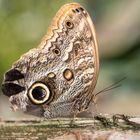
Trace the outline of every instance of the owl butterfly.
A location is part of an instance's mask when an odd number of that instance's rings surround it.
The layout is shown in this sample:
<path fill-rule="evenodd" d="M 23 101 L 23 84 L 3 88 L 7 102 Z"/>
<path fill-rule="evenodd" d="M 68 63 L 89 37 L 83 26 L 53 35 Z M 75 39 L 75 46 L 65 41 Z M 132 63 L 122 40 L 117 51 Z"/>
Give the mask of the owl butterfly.
<path fill-rule="evenodd" d="M 54 18 L 50 27 L 49 28 L 47 33 L 42 40 L 40 44 L 37 48 L 32 49 L 23 55 L 21 57 L 17 62 L 15 62 L 10 70 L 6 72 L 2 86 L 2 90 L 5 95 L 9 97 L 9 99 L 11 106 L 14 110 L 18 109 L 22 109 L 24 112 L 47 118 L 64 117 L 75 115 L 87 109 L 92 99 L 93 95 L 93 91 L 95 87 L 97 81 L 99 69 L 99 65 L 98 50 L 96 38 L 95 31 L 92 21 L 88 13 L 80 4 L 76 3 L 71 3 L 65 5 L 59 10 Z"/>

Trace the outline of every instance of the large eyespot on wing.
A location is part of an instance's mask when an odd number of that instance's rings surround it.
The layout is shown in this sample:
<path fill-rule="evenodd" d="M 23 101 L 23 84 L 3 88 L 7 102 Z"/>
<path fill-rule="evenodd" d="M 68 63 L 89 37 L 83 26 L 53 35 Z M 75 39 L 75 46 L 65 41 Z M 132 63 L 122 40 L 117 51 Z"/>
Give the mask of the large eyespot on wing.
<path fill-rule="evenodd" d="M 49 88 L 46 84 L 39 82 L 35 83 L 29 88 L 31 89 L 29 89 L 27 94 L 31 102 L 37 105 L 38 105 L 50 102 L 50 101 L 52 98 L 52 94 Z"/>
<path fill-rule="evenodd" d="M 22 79 L 24 78 L 24 76 L 21 72 L 16 69 L 11 69 L 5 73 L 5 82 L 8 81 L 12 81 Z"/>
<path fill-rule="evenodd" d="M 5 83 L 3 84 L 2 85 L 2 91 L 4 94 L 5 95 L 9 97 L 13 95 L 15 95 L 25 90 L 25 87 L 23 87 L 17 84 L 13 83 Z"/>

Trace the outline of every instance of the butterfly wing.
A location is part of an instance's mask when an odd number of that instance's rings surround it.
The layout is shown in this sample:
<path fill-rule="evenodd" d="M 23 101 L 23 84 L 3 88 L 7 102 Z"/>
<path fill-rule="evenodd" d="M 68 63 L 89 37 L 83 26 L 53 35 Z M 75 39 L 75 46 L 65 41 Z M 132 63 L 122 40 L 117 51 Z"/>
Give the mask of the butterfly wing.
<path fill-rule="evenodd" d="M 99 69 L 99 61 L 98 50 L 95 31 L 92 21 L 87 11 L 79 4 L 75 3 L 71 3 L 63 6 L 58 12 L 54 18 L 50 27 L 49 28 L 47 33 L 42 40 L 40 44 L 37 48 L 32 49 L 22 56 L 17 62 L 13 64 L 12 69 L 5 74 L 5 78 L 2 87 L 3 93 L 11 98 L 9 98 L 11 105 L 14 109 L 19 108 L 25 111 L 30 114 L 33 114 L 39 116 L 43 116 L 49 118 L 68 116 L 78 113 L 86 109 L 90 102 L 93 95 L 93 91 L 97 82 L 98 75 Z"/>
<path fill-rule="evenodd" d="M 67 4 L 62 7 L 55 16 L 47 34 L 43 39 L 39 47 L 48 49 L 53 46 L 57 46 L 61 53 L 59 63 L 57 63 L 57 67 L 58 65 L 60 70 L 62 67 L 63 77 L 67 82 L 61 81 L 59 82 L 62 87 L 61 95 L 54 102 L 52 108 L 50 105 L 47 109 L 45 114 L 46 118 L 49 113 L 55 112 L 59 116 L 68 116 L 66 115 L 70 110 L 73 112 L 81 111 L 85 110 L 88 106 L 93 96 L 93 91 L 97 82 L 98 75 L 99 71 L 99 61 L 98 48 L 97 44 L 96 35 L 93 23 L 87 11 L 80 5 L 76 3 Z M 62 111 L 58 111 L 61 107 Z M 63 68 L 67 70 L 67 74 L 66 72 Z M 63 111 L 65 107 L 65 112 Z M 56 106 L 57 103 L 57 108 Z"/>

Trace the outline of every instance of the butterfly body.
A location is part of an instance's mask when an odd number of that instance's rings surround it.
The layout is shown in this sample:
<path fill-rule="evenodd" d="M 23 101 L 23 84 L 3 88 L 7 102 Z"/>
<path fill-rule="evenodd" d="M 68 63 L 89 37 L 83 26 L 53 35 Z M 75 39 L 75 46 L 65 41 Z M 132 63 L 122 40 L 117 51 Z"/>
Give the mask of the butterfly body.
<path fill-rule="evenodd" d="M 24 110 L 25 112 L 39 116 L 43 116 L 47 118 L 61 117 L 65 117 L 73 115 L 83 111 L 87 109 L 93 95 L 93 91 L 95 87 L 97 81 L 99 68 L 99 64 L 98 51 L 96 39 L 95 32 L 92 21 L 89 15 L 85 9 L 80 5 L 75 3 L 64 5 L 58 12 L 54 18 L 50 27 L 49 28 L 47 33 L 42 40 L 40 44 L 37 48 L 32 49 L 21 57 L 17 62 L 13 64 L 12 68 L 5 74 L 5 78 L 2 87 L 4 94 L 8 96 L 10 101 L 11 105 L 14 109 L 19 108 Z"/>

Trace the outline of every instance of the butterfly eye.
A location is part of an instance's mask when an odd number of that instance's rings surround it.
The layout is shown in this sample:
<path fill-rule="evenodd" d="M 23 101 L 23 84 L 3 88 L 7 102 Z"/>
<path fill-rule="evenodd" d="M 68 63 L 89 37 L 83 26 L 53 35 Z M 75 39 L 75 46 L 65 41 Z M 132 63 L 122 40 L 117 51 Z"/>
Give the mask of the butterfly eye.
<path fill-rule="evenodd" d="M 29 90 L 28 95 L 29 99 L 35 104 L 41 104 L 45 103 L 49 101 L 51 96 L 51 93 L 47 85 L 46 85 L 42 83 L 35 83 Z"/>
<path fill-rule="evenodd" d="M 74 24 L 69 20 L 68 19 L 65 23 L 66 27 L 70 29 L 74 27 Z"/>

